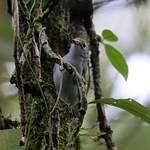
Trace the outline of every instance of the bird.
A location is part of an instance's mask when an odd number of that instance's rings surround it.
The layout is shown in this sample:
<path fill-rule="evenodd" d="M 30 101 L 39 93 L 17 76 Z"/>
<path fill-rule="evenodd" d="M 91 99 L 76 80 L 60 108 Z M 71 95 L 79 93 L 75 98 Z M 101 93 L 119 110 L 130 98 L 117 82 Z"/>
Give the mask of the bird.
<path fill-rule="evenodd" d="M 70 73 L 66 70 L 61 68 L 62 67 L 58 64 L 55 64 L 53 70 L 53 79 L 57 94 L 58 93 L 60 92 L 60 98 L 74 110 L 75 114 L 77 114 L 77 112 L 80 106 L 80 93 L 77 82 Z M 69 51 L 66 55 L 63 56 L 62 60 L 67 62 L 74 66 L 79 74 L 83 77 L 86 71 L 89 55 L 89 46 L 88 42 L 85 42 L 85 40 L 81 40 L 80 38 L 76 38 L 72 40 L 71 45 Z"/>

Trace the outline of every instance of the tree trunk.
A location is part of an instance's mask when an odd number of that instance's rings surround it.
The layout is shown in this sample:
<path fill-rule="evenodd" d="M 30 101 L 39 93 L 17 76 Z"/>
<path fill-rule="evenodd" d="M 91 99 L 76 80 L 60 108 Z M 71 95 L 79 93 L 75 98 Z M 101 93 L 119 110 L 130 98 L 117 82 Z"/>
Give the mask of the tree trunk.
<path fill-rule="evenodd" d="M 68 8 L 68 1 L 60 0 L 51 0 L 47 1 L 35 0 L 13 0 L 11 7 L 11 11 L 14 24 L 14 54 L 16 69 L 15 73 L 11 79 L 11 83 L 15 83 L 18 89 L 18 93 L 20 101 L 21 117 L 21 128 L 23 137 L 21 143 L 25 141 L 25 150 L 38 150 L 43 149 L 56 150 L 71 149 L 69 150 L 79 149 L 78 133 L 82 123 L 85 112 L 83 113 L 81 118 L 75 117 L 70 107 L 59 99 L 58 105 L 56 101 L 57 95 L 55 92 L 52 75 L 53 75 L 53 67 L 54 63 L 61 63 L 61 59 L 56 54 L 56 53 L 62 56 L 68 52 L 72 38 L 81 37 L 88 38 L 86 30 L 82 21 L 82 17 L 80 21 L 70 16 L 70 8 Z M 81 104 L 86 112 L 85 85 L 77 74 L 75 69 L 70 67 L 68 63 L 64 63 L 65 68 L 73 74 L 75 79 L 78 80 L 83 95 Z"/>

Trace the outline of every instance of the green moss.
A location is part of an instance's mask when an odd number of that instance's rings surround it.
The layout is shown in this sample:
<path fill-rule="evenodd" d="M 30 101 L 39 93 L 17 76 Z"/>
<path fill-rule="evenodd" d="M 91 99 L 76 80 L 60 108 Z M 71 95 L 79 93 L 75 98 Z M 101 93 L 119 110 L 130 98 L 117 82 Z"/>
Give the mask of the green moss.
<path fill-rule="evenodd" d="M 41 99 L 37 98 L 36 98 L 30 107 L 31 107 L 31 110 L 30 110 L 28 118 L 29 118 L 28 123 L 28 132 L 27 137 L 26 150 L 36 150 L 40 148 L 42 144 L 42 140 L 44 135 L 44 131 L 46 130 L 47 125 L 46 116 L 47 116 L 44 102 Z"/>

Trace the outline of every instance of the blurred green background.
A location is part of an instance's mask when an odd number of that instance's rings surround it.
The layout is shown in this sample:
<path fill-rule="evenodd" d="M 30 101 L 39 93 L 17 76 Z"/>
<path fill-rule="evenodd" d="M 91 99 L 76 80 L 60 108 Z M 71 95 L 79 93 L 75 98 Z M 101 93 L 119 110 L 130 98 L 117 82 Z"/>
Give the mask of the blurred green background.
<path fill-rule="evenodd" d="M 100 46 L 101 54 L 101 82 L 103 94 L 104 97 L 125 98 L 130 97 L 145 105 L 149 105 L 150 91 L 150 52 L 150 2 L 138 5 L 132 4 L 129 5 L 125 0 L 117 0 L 96 10 L 94 14 L 94 22 L 97 33 L 100 34 L 103 29 L 110 29 L 119 36 L 119 41 L 113 45 L 119 48 L 126 57 L 129 67 L 129 77 L 127 83 L 124 80 L 110 64 L 106 57 L 105 53 L 102 46 Z M 19 102 L 17 96 L 17 89 L 12 85 L 9 82 L 11 75 L 14 69 L 13 58 L 13 31 L 11 25 L 11 17 L 7 14 L 6 1 L 0 0 L 0 106 L 5 116 L 10 116 L 14 120 L 19 120 L 20 115 L 19 110 Z M 150 150 L 150 145 L 149 139 L 150 137 L 150 125 L 143 122 L 139 119 L 126 112 L 120 110 L 116 108 L 106 106 L 106 113 L 111 126 L 114 132 L 113 134 L 113 138 L 119 150 Z M 104 141 L 97 142 L 96 139 L 97 132 L 96 111 L 94 105 L 90 105 L 86 116 L 81 134 L 82 150 L 93 150 L 91 149 L 99 150 L 104 148 L 101 143 Z M 17 150 L 24 149 L 18 146 L 20 135 L 19 129 L 13 129 L 11 130 L 6 130 L 0 131 L 0 150 Z M 93 100 L 93 92 L 91 88 L 88 97 L 89 101 Z"/>

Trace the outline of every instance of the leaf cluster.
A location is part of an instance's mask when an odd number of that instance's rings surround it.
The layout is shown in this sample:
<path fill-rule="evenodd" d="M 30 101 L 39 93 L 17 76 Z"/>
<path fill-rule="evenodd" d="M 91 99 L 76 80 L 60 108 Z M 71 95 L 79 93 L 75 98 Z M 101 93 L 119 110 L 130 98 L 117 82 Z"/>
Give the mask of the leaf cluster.
<path fill-rule="evenodd" d="M 112 45 L 107 43 L 108 42 L 114 42 L 118 41 L 118 37 L 110 30 L 106 29 L 102 31 L 102 43 L 104 46 L 105 51 L 108 58 L 111 63 L 114 67 L 125 79 L 126 81 L 128 77 L 128 66 L 126 61 L 124 57 L 119 50 L 118 50 L 113 46 Z"/>
<path fill-rule="evenodd" d="M 123 76 L 126 81 L 128 77 L 128 66 L 126 61 L 124 57 L 121 53 L 120 51 L 110 44 L 107 43 L 110 42 L 114 42 L 118 41 L 118 37 L 112 31 L 108 29 L 106 29 L 102 31 L 102 35 L 101 36 L 102 40 L 101 40 L 103 45 L 108 59 L 117 71 Z M 141 118 L 144 121 L 148 123 L 150 123 L 150 109 L 142 105 L 133 99 L 129 98 L 123 99 L 105 98 L 100 98 L 102 99 L 96 99 L 98 100 L 89 103 L 89 104 L 96 103 L 107 104 L 112 106 L 117 107 L 126 111 L 132 114 L 137 117 Z"/>

